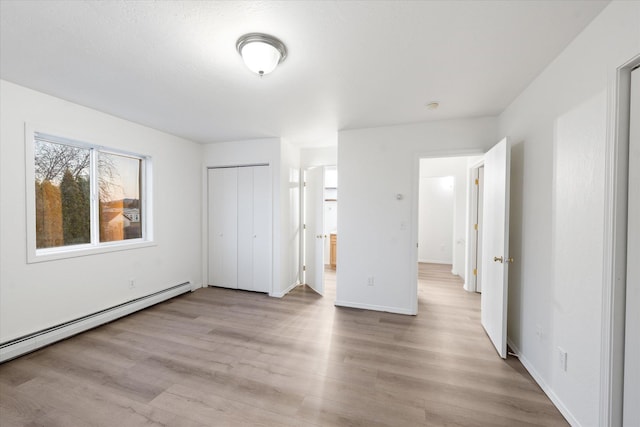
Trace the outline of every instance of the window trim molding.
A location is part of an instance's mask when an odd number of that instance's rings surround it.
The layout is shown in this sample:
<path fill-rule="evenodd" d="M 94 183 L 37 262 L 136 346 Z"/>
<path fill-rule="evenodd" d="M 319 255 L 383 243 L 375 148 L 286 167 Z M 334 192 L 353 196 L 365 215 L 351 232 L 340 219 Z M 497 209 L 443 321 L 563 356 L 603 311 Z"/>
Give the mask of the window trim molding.
<path fill-rule="evenodd" d="M 57 260 L 156 246 L 153 233 L 153 172 L 152 157 L 128 151 L 87 142 L 89 139 L 72 136 L 58 137 L 72 133 L 65 131 L 53 130 L 45 126 L 37 125 L 25 122 L 25 192 L 26 238 L 27 264 Z M 35 184 L 34 140 L 37 133 L 53 137 L 50 142 L 70 145 L 92 149 L 91 174 L 92 178 L 91 187 L 91 233 L 92 243 L 37 249 L 36 244 L 37 238 L 35 208 Z M 141 196 L 142 238 L 130 239 L 112 242 L 99 242 L 98 227 L 93 225 L 97 222 L 98 213 L 94 201 L 98 196 L 94 176 L 95 160 L 98 152 L 132 157 L 143 160 L 141 164 Z"/>

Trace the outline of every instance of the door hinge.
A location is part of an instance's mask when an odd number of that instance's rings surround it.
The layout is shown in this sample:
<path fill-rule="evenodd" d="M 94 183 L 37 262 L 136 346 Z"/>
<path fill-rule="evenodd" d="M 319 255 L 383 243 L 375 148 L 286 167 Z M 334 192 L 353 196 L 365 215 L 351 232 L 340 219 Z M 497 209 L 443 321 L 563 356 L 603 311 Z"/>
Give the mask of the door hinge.
<path fill-rule="evenodd" d="M 306 271 L 306 267 L 307 266 L 303 265 L 303 271 Z"/>
<path fill-rule="evenodd" d="M 479 185 L 479 179 L 475 179 L 475 184 L 476 186 Z"/>
<path fill-rule="evenodd" d="M 303 229 L 306 229 L 306 224 L 303 224 Z"/>
<path fill-rule="evenodd" d="M 307 186 L 307 182 L 304 182 L 303 185 L 305 188 Z"/>
<path fill-rule="evenodd" d="M 477 269 L 473 269 L 473 275 L 476 276 L 477 276 Z"/>
<path fill-rule="evenodd" d="M 476 230 L 477 232 L 478 228 L 478 224 L 474 224 L 474 230 Z"/>

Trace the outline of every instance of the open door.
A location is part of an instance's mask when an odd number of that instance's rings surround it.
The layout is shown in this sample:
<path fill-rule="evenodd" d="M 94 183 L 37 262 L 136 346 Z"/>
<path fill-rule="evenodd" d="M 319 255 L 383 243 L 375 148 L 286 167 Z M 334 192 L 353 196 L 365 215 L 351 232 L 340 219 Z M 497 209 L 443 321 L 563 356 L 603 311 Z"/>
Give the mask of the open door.
<path fill-rule="evenodd" d="M 506 342 L 507 338 L 507 316 L 508 264 L 513 261 L 509 256 L 508 242 L 509 238 L 509 186 L 510 164 L 510 148 L 506 137 L 493 147 L 485 154 L 484 169 L 484 182 L 483 219 L 484 227 L 482 239 L 482 283 L 481 306 L 481 322 L 489 337 L 493 343 L 500 357 L 506 358 L 507 354 Z"/>
<path fill-rule="evenodd" d="M 304 266 L 303 270 L 304 278 L 304 283 L 321 295 L 324 293 L 324 213 L 323 205 L 324 191 L 324 167 L 316 167 L 305 170 L 304 203 Z"/>

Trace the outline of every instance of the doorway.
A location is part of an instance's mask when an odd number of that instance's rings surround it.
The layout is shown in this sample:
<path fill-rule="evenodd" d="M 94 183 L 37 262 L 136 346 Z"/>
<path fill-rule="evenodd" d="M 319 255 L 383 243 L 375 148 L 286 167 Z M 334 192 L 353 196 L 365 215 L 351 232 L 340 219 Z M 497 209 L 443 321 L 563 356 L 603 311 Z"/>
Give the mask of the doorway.
<path fill-rule="evenodd" d="M 468 213 L 469 221 L 467 225 L 467 234 L 469 242 L 467 250 L 466 277 L 470 278 L 465 283 L 465 290 L 480 293 L 482 288 L 482 244 L 483 228 L 484 178 L 484 161 L 482 160 L 470 167 L 469 198 L 469 205 Z"/>
<path fill-rule="evenodd" d="M 419 163 L 418 218 L 418 261 L 422 263 L 441 264 L 450 265 L 450 273 L 463 279 L 465 290 L 475 290 L 475 279 L 472 286 L 469 282 L 473 277 L 473 268 L 468 267 L 468 256 L 477 252 L 469 250 L 470 243 L 469 236 L 470 217 L 475 221 L 476 217 L 471 215 L 472 205 L 472 166 L 477 168 L 482 156 L 459 156 L 457 157 L 421 158 Z"/>
<path fill-rule="evenodd" d="M 482 221 L 481 250 L 477 252 L 477 264 L 481 265 L 482 276 L 481 323 L 499 355 L 503 359 L 507 357 L 507 307 L 508 285 L 508 267 L 514 260 L 509 254 L 508 238 L 509 216 L 510 148 L 508 139 L 504 138 L 483 155 L 484 171 Z M 469 177 L 465 174 L 467 179 L 462 178 L 456 181 L 466 183 L 467 187 L 458 188 L 458 193 L 462 195 L 463 202 L 454 209 L 454 243 L 462 246 L 462 257 L 458 256 L 459 247 L 454 250 L 452 272 L 457 273 L 456 262 L 460 266 L 461 258 L 467 272 L 470 268 L 470 258 L 465 256 L 469 251 L 469 233 L 465 232 L 466 242 L 456 230 L 459 223 L 466 229 L 461 210 L 465 211 L 468 224 L 469 212 Z M 445 160 L 436 161 L 432 159 L 418 159 L 418 174 L 419 182 L 426 175 L 421 165 L 429 161 L 433 162 L 429 170 L 432 174 Z M 416 216 L 415 225 L 420 233 L 420 223 L 419 208 L 415 209 Z M 420 245 L 418 241 L 415 259 L 417 262 Z M 467 163 L 465 172 L 470 172 L 469 160 L 464 159 Z M 418 193 L 417 205 L 423 204 Z M 416 268 L 416 283 L 418 280 L 418 264 Z M 447 161 L 454 158 L 448 156 Z M 466 209 L 462 208 L 466 202 Z"/>

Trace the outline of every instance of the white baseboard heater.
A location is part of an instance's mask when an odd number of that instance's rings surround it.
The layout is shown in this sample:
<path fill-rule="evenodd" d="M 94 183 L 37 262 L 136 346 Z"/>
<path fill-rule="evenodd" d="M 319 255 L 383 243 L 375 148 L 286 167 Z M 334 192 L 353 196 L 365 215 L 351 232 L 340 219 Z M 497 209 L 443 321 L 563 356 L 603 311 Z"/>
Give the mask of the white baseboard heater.
<path fill-rule="evenodd" d="M 10 360 L 48 345 L 117 319 L 156 304 L 187 292 L 191 292 L 191 285 L 189 281 L 176 286 L 108 308 L 95 313 L 26 335 L 0 344 L 0 363 Z"/>

